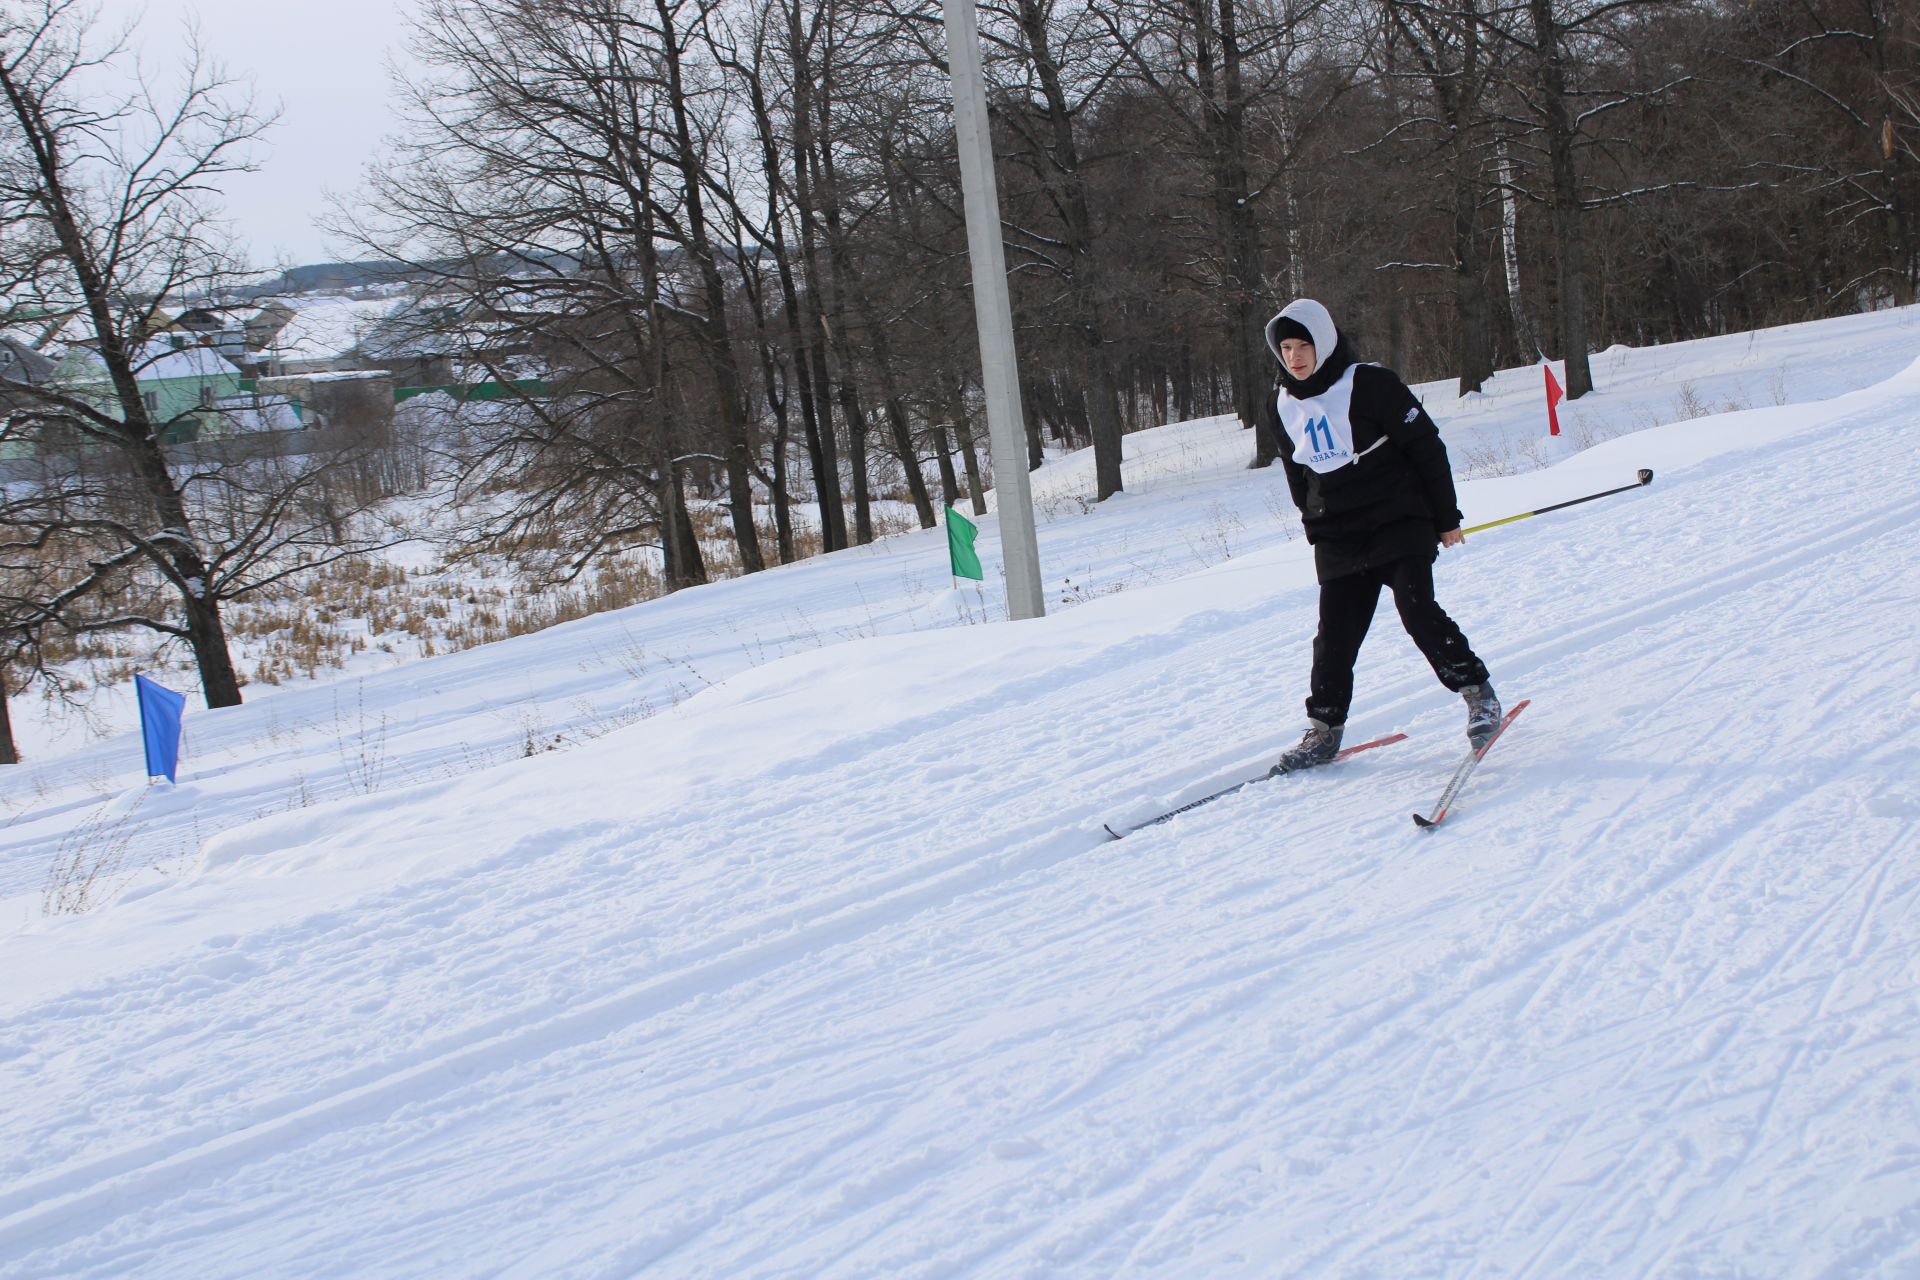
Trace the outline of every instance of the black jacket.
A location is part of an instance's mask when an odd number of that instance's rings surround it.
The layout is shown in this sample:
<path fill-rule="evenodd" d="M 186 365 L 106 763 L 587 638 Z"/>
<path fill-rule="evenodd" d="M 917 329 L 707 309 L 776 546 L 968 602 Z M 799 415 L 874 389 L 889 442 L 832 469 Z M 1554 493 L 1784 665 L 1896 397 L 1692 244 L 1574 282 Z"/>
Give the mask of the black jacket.
<path fill-rule="evenodd" d="M 1384 438 L 1386 443 L 1347 466 L 1323 475 L 1292 461 L 1293 444 L 1280 420 L 1276 400 L 1283 389 L 1307 397 L 1328 389 L 1354 360 L 1344 337 L 1333 354 L 1308 380 L 1296 381 L 1284 371 L 1262 407 L 1267 426 L 1281 446 L 1281 459 L 1294 501 L 1301 511 L 1306 535 L 1315 550 L 1317 576 L 1323 582 L 1407 558 L 1435 559 L 1439 532 L 1460 527 L 1461 519 L 1446 450 L 1437 428 L 1407 386 L 1390 369 L 1364 364 L 1355 370 L 1350 412 L 1356 455 Z"/>

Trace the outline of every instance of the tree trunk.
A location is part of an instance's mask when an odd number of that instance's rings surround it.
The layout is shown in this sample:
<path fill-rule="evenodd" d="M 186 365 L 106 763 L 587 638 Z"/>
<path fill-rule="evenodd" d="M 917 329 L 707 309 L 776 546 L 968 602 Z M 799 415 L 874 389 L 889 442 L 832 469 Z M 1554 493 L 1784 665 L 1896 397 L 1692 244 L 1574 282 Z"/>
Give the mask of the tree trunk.
<path fill-rule="evenodd" d="M 804 433 L 821 520 L 823 551 L 838 550 L 848 545 L 839 472 L 838 450 L 827 405 L 817 389 L 825 363 L 801 326 L 796 299 L 788 299 L 786 317 L 794 347 L 794 365 Z"/>
<path fill-rule="evenodd" d="M 10 708 L 11 691 L 5 683 L 4 674 L 0 672 L 0 765 L 11 765 L 18 764 L 20 759 L 15 742 L 11 721 Z"/>
<path fill-rule="evenodd" d="M 232 661 L 217 599 L 196 599 L 188 596 L 186 612 L 189 644 L 194 654 L 206 703 L 209 709 L 240 705 L 242 701 L 238 677 Z M 198 564 L 197 555 L 191 562 Z"/>
<path fill-rule="evenodd" d="M 1479 391 L 1493 372 L 1491 312 L 1479 237 L 1479 207 L 1482 190 L 1474 148 L 1480 115 L 1479 99 L 1484 85 L 1482 31 L 1476 4 L 1465 6 L 1466 23 L 1462 38 L 1460 88 L 1466 92 L 1445 95 L 1452 131 L 1453 223 L 1456 264 L 1456 349 L 1460 395 Z"/>
<path fill-rule="evenodd" d="M 650 210 L 644 213 L 636 238 L 636 253 L 642 272 L 642 290 L 646 303 L 646 336 L 642 345 L 648 357 L 650 382 L 661 402 L 660 414 L 651 422 L 651 464 L 654 472 L 656 500 L 660 513 L 660 542 L 662 553 L 662 574 L 669 593 L 707 582 L 703 557 L 687 509 L 682 477 L 675 461 L 674 421 L 668 409 L 673 363 L 661 304 L 662 292 L 660 253 Z"/>
<path fill-rule="evenodd" d="M 794 200 L 799 223 L 801 259 L 807 286 L 804 296 L 804 320 L 796 319 L 796 342 L 803 355 L 797 355 L 809 371 L 803 382 L 803 392 L 813 405 L 812 417 L 820 447 L 813 460 L 822 503 L 823 543 L 828 551 L 850 546 L 831 410 L 831 383 L 826 358 L 828 328 L 823 293 L 825 287 L 818 252 L 819 235 L 811 170 L 813 150 L 813 78 L 809 45 L 800 25 L 800 5 L 796 0 L 786 9 L 789 57 L 794 69 L 793 100 L 791 112 L 794 174 Z M 793 288 L 789 276 L 784 287 Z"/>
<path fill-rule="evenodd" d="M 852 545 L 846 520 L 845 501 L 840 465 L 840 441 L 834 429 L 830 391 L 832 384 L 827 358 L 827 320 L 820 298 L 817 269 L 811 248 L 804 243 L 806 232 L 803 226 L 803 259 L 811 282 L 806 294 L 805 327 L 796 336 L 796 346 L 809 373 L 805 383 L 820 448 L 813 463 L 825 479 L 819 482 L 823 504 L 822 520 L 827 550 L 833 550 Z"/>
<path fill-rule="evenodd" d="M 707 583 L 708 577 L 697 536 L 688 511 L 681 469 L 669 463 L 665 471 L 664 497 L 667 514 L 663 522 L 663 544 L 667 551 L 667 572 L 670 590 Z"/>
<path fill-rule="evenodd" d="M 946 425 L 933 427 L 931 432 L 936 451 L 938 472 L 941 484 L 943 505 L 955 506 L 959 499 L 958 480 L 953 466 L 950 430 Z"/>
<path fill-rule="evenodd" d="M 1903 307 L 1914 304 L 1920 275 L 1920 245 L 1916 244 L 1913 205 L 1904 172 L 1913 157 L 1895 140 L 1894 117 L 1899 105 L 1892 99 L 1892 87 L 1901 76 L 1891 52 L 1897 33 L 1884 6 L 1876 4 L 1866 6 L 1871 35 L 1870 47 L 1876 80 L 1886 97 L 1880 102 L 1882 121 L 1878 142 L 1882 159 L 1881 176 L 1885 192 L 1883 202 L 1888 221 L 1888 232 L 1894 268 L 1894 304 Z M 1912 23 L 1908 24 L 1907 37 L 1911 49 Z"/>
<path fill-rule="evenodd" d="M 1263 271 L 1258 225 L 1245 158 L 1248 149 L 1241 49 L 1238 42 L 1236 0 L 1193 0 L 1191 12 L 1195 22 L 1195 67 L 1205 128 L 1216 220 L 1221 238 L 1225 281 L 1223 319 L 1226 330 L 1231 400 L 1243 425 L 1256 431 L 1255 467 L 1266 467 L 1279 457 L 1280 445 L 1266 426 L 1259 408 L 1271 379 L 1263 359 L 1264 304 L 1269 302 Z"/>
<path fill-rule="evenodd" d="M 773 243 L 773 258 L 781 294 L 782 316 L 790 344 L 802 426 L 816 499 L 821 513 L 822 551 L 832 551 L 847 545 L 837 459 L 830 417 L 823 418 L 824 401 L 815 395 L 813 344 L 808 340 L 783 219 L 776 205 L 786 189 L 776 144 L 776 133 L 762 82 L 757 75 L 748 78 L 750 103 L 760 138 L 763 170 L 776 207 L 768 222 Z M 789 553 L 783 544 L 783 559 Z"/>
<path fill-rule="evenodd" d="M 886 392 L 885 411 L 894 448 L 901 462 L 909 492 L 922 528 L 927 530 L 937 526 L 929 492 L 912 437 L 911 426 L 904 403 L 891 386 L 882 388 Z M 890 384 L 891 377 L 884 379 Z"/>
<path fill-rule="evenodd" d="M 750 574 L 766 568 L 754 519 L 751 465 L 749 461 L 744 393 L 735 359 L 727 312 L 728 296 L 707 222 L 704 196 L 705 160 L 694 141 L 686 90 L 682 81 L 682 52 L 671 34 L 676 30 L 667 0 L 654 0 L 661 31 L 666 34 L 660 62 L 665 73 L 674 129 L 674 166 L 681 171 L 685 248 L 695 264 L 705 296 L 706 314 L 698 321 L 697 330 L 714 384 L 728 488 L 729 512 L 743 571 Z"/>
<path fill-rule="evenodd" d="M 837 357 L 842 372 L 838 387 L 842 415 L 847 424 L 847 442 L 855 511 L 854 541 L 860 546 L 873 542 L 874 535 L 871 514 L 871 492 L 867 458 L 867 427 L 865 415 L 851 365 L 846 353 L 830 340 L 829 344 Z"/>
<path fill-rule="evenodd" d="M 1574 153 L 1575 131 L 1568 115 L 1562 43 L 1550 0 L 1528 0 L 1537 44 L 1542 105 L 1547 131 L 1559 292 L 1559 330 L 1566 373 L 1566 399 L 1577 399 L 1593 389 L 1587 349 L 1581 207 Z"/>
<path fill-rule="evenodd" d="M 1520 364 L 1530 363 L 1537 354 L 1537 342 L 1526 312 L 1519 274 L 1519 253 L 1517 241 L 1518 213 L 1513 188 L 1513 166 L 1508 152 L 1506 140 L 1502 138 L 1499 143 L 1497 170 L 1500 187 L 1503 273 L 1509 308 Z"/>
<path fill-rule="evenodd" d="M 1100 312 L 1110 302 L 1096 255 L 1091 207 L 1074 132 L 1074 125 L 1048 35 L 1045 8 L 1035 0 L 1020 0 L 1019 21 L 1039 83 L 1051 134 L 1049 151 L 1052 165 L 1051 184 L 1056 188 L 1063 226 L 1062 233 L 1070 260 L 1069 302 L 1073 326 L 1078 332 L 1087 355 L 1089 383 L 1087 409 L 1095 465 L 1096 501 L 1102 501 L 1123 489 L 1123 438 L 1117 385 Z"/>
<path fill-rule="evenodd" d="M 957 384 L 950 384 L 950 402 L 949 413 L 960 448 L 971 506 L 975 515 L 983 515 L 987 512 L 984 497 L 985 488 L 972 426 L 966 414 L 964 394 Z"/>
<path fill-rule="evenodd" d="M 790 397 L 781 391 L 780 378 L 770 344 L 762 341 L 761 346 L 768 401 L 777 421 L 770 445 L 771 494 L 778 555 L 781 563 L 792 563 L 797 559 L 791 519 L 791 502 L 788 492 L 787 442 L 791 432 L 787 405 Z"/>
<path fill-rule="evenodd" d="M 123 448 L 147 496 L 164 537 L 156 535 L 154 540 L 166 562 L 172 584 L 181 596 L 188 643 L 194 655 L 206 704 L 211 709 L 242 704 L 238 677 L 227 644 L 218 596 L 212 583 L 210 567 L 195 539 L 183 496 L 173 479 L 157 437 L 150 427 L 144 442 L 128 442 Z"/>
<path fill-rule="evenodd" d="M 856 266 L 840 216 L 840 201 L 832 195 L 839 190 L 831 146 L 819 150 L 821 185 L 830 197 L 823 211 L 823 223 L 834 268 L 835 317 L 843 326 L 836 336 L 844 344 L 848 339 L 844 321 L 849 309 L 855 313 L 865 329 L 869 361 L 879 385 L 880 397 L 896 452 L 900 458 L 909 495 L 923 530 L 938 526 L 912 441 L 908 415 L 893 378 L 892 355 L 885 329 L 876 317 L 861 274 Z M 820 137 L 833 136 L 829 97 L 822 93 L 818 98 L 820 113 Z M 851 352 L 844 352 L 842 364 L 850 383 L 854 366 Z"/>
<path fill-rule="evenodd" d="M 1478 392 L 1493 372 L 1493 354 L 1490 339 L 1490 310 L 1477 232 L 1479 186 L 1464 147 L 1455 151 L 1453 170 L 1453 231 L 1455 259 L 1456 343 L 1459 395 Z"/>

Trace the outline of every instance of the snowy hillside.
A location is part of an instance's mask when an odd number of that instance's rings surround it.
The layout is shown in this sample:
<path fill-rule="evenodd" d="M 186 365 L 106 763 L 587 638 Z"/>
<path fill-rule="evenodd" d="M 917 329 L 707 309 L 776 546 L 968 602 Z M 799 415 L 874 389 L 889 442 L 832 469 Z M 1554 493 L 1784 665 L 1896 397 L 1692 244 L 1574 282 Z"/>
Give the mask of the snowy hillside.
<path fill-rule="evenodd" d="M 1128 494 L 1086 510 L 1083 458 L 1035 477 L 1050 617 L 1008 625 L 992 591 L 950 590 L 939 533 L 910 535 L 393 672 L 190 716 L 181 787 L 141 791 L 137 747 L 123 738 L 0 779 L 13 818 L 0 842 L 0 1276 L 1913 1276 L 1920 1264 L 1920 518 L 1920 311 L 1598 357 L 1601 392 L 1574 407 L 1585 449 L 1545 470 L 1524 469 L 1538 429 L 1538 371 L 1511 371 L 1464 405 L 1430 388 L 1475 523 L 1658 473 L 1652 487 L 1480 534 L 1437 567 L 1440 595 L 1524 715 L 1438 833 L 1412 827 L 1462 749 L 1461 715 L 1384 609 L 1361 660 L 1353 733 L 1411 736 L 1325 773 L 1271 781 L 1114 844 L 1100 832 L 1255 768 L 1299 733 L 1314 601 L 1311 567 L 1278 472 L 1245 471 L 1246 435 L 1215 421 L 1129 436 Z M 121 847 L 124 868 L 87 915 L 40 915 L 46 868 L 82 847 Z"/>

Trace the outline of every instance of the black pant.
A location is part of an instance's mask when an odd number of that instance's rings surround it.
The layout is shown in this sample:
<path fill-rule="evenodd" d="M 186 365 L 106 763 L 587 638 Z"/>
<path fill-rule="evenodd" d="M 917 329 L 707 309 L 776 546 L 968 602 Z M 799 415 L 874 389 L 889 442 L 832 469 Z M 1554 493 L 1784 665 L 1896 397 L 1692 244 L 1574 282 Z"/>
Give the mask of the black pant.
<path fill-rule="evenodd" d="M 1377 606 L 1380 588 L 1390 588 L 1404 627 L 1446 687 L 1453 691 L 1489 680 L 1487 669 L 1472 651 L 1463 633 L 1435 601 L 1431 561 L 1416 558 L 1396 561 L 1321 583 L 1319 603 L 1319 629 L 1314 642 L 1308 716 L 1330 725 L 1344 725 L 1352 699 L 1354 667 Z"/>

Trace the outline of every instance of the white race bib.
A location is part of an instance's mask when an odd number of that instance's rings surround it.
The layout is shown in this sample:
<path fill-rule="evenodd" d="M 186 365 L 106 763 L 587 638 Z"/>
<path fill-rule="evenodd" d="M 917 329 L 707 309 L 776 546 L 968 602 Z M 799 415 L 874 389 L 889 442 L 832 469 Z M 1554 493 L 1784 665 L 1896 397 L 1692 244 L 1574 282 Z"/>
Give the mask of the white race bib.
<path fill-rule="evenodd" d="M 1297 398 L 1283 388 L 1278 393 L 1278 411 L 1280 419 L 1294 447 L 1292 460 L 1318 473 L 1332 472 L 1355 461 L 1350 409 L 1356 364 L 1350 366 L 1328 390 L 1314 397 Z"/>

